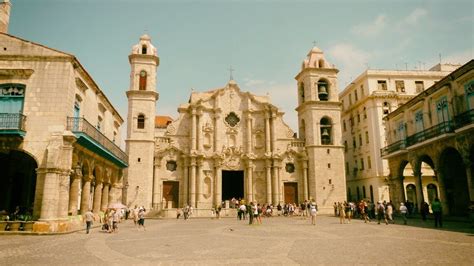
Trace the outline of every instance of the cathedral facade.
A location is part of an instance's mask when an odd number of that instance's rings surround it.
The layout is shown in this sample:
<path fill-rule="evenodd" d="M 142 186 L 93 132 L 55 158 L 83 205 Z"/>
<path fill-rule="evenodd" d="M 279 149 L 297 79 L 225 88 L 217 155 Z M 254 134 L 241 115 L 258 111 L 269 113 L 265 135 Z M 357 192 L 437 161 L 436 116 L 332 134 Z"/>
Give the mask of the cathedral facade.
<path fill-rule="evenodd" d="M 130 88 L 127 93 L 129 103 L 127 137 L 126 141 L 129 164 L 125 177 L 127 190 L 124 199 L 128 206 L 140 205 L 160 211 L 170 210 L 189 204 L 195 208 L 197 215 L 209 215 L 212 208 L 234 198 L 264 204 L 300 203 L 311 198 L 317 201 L 320 211 L 331 213 L 333 202 L 345 200 L 344 148 L 341 144 L 340 116 L 341 108 L 338 98 L 337 79 L 337 70 L 325 60 L 323 52 L 314 46 L 302 65 L 300 73 L 296 76 L 298 101 L 299 138 L 283 120 L 283 112 L 270 102 L 269 98 L 242 91 L 235 81 L 231 80 L 223 87 L 204 92 L 192 92 L 188 102 L 178 106 L 178 118 L 163 127 L 155 128 L 156 104 L 158 98 L 156 76 L 159 60 L 156 48 L 152 44 L 149 36 L 143 35 L 130 56 L 131 72 Z"/>

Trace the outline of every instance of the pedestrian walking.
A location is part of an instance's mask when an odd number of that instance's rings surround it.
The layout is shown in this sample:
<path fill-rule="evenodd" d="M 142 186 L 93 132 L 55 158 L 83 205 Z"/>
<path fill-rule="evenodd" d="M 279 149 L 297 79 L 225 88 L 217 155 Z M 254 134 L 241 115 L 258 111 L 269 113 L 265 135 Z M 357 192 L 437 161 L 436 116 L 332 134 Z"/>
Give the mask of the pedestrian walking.
<path fill-rule="evenodd" d="M 253 202 L 250 202 L 248 206 L 247 205 L 247 210 L 249 218 L 249 225 L 253 224 L 254 214 L 253 206 L 254 206 Z"/>
<path fill-rule="evenodd" d="M 145 216 L 146 212 L 145 208 L 140 208 L 138 215 L 139 220 L 138 221 L 138 228 L 139 230 L 140 226 L 143 227 L 144 231 L 146 231 L 145 225 L 144 224 L 145 220 Z"/>
<path fill-rule="evenodd" d="M 337 205 L 337 213 L 339 214 L 340 220 L 340 224 L 346 223 L 345 222 L 345 204 L 340 202 L 338 202 Z"/>
<path fill-rule="evenodd" d="M 393 206 L 391 202 L 389 202 L 388 204 L 387 202 L 386 209 L 386 220 L 391 223 L 394 223 L 393 214 Z"/>
<path fill-rule="evenodd" d="M 118 232 L 118 224 L 120 220 L 120 214 L 119 210 L 115 210 L 113 214 L 112 221 L 113 222 L 112 226 L 113 232 Z"/>
<path fill-rule="evenodd" d="M 428 220 L 427 219 L 427 215 L 429 214 L 429 207 L 428 203 L 427 203 L 423 201 L 421 205 L 421 209 L 420 209 L 423 222 L 424 221 Z"/>
<path fill-rule="evenodd" d="M 405 207 L 404 203 L 400 203 L 400 207 L 399 210 L 404 222 L 404 225 L 408 224 L 407 223 L 407 216 L 408 210 L 406 206 Z"/>
<path fill-rule="evenodd" d="M 431 208 L 433 212 L 435 223 L 435 227 L 442 227 L 442 206 L 440 201 L 439 198 L 435 198 L 433 202 L 432 203 Z"/>
<path fill-rule="evenodd" d="M 377 217 L 378 223 L 379 225 L 381 221 L 383 218 L 387 226 L 388 224 L 385 214 L 385 207 L 381 200 L 379 201 L 376 208 L 377 212 Z"/>
<path fill-rule="evenodd" d="M 316 219 L 317 209 L 317 205 L 315 201 L 314 200 L 311 202 L 310 209 L 311 221 L 312 225 L 316 225 Z"/>
<path fill-rule="evenodd" d="M 90 209 L 84 214 L 84 218 L 86 223 L 86 234 L 89 234 L 89 232 L 94 220 L 95 220 L 94 214 L 92 213 Z"/>

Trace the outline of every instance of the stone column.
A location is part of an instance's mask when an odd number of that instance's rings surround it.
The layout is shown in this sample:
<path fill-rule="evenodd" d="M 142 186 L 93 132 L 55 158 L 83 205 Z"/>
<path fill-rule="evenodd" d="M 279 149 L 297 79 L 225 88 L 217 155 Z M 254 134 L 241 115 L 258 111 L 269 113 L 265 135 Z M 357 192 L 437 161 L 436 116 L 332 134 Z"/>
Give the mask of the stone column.
<path fill-rule="evenodd" d="M 282 203 L 283 201 L 283 194 L 284 190 L 283 185 L 281 178 L 281 169 L 282 169 L 279 164 L 277 167 L 277 171 L 278 189 L 278 202 L 276 203 Z"/>
<path fill-rule="evenodd" d="M 202 163 L 199 159 L 196 165 L 196 208 L 198 207 L 200 202 L 202 198 L 202 186 L 203 182 L 202 173 Z"/>
<path fill-rule="evenodd" d="M 70 212 L 73 216 L 78 214 L 78 199 L 81 182 L 82 176 L 82 172 L 80 166 L 76 166 L 72 175 L 71 186 L 70 184 L 69 207 L 69 214 Z"/>
<path fill-rule="evenodd" d="M 443 171 L 437 169 L 435 172 L 435 174 L 437 178 L 438 187 L 439 191 L 439 198 L 441 202 L 443 210 L 443 214 L 449 214 L 449 207 L 447 203 L 446 189 L 445 186 L 445 178 L 443 172 Z"/>
<path fill-rule="evenodd" d="M 307 161 L 303 161 L 303 194 L 304 200 L 309 200 L 308 195 L 309 197 L 308 190 L 308 165 Z"/>
<path fill-rule="evenodd" d="M 103 183 L 102 193 L 101 196 L 102 196 L 101 201 L 101 210 L 105 212 L 108 207 L 109 201 L 108 203 L 109 197 L 109 183 Z"/>
<path fill-rule="evenodd" d="M 219 138 L 219 121 L 220 115 L 218 110 L 216 110 L 214 116 L 214 148 L 214 152 L 218 152 Z"/>
<path fill-rule="evenodd" d="M 272 201 L 272 191 L 271 172 L 271 162 L 272 161 L 268 160 L 266 162 L 266 198 L 267 202 L 266 203 L 270 204 Z"/>
<path fill-rule="evenodd" d="M 191 165 L 190 184 L 190 195 L 189 193 L 190 200 L 190 204 L 194 209 L 196 206 L 196 158 L 191 158 Z"/>
<path fill-rule="evenodd" d="M 100 210 L 101 209 L 102 191 L 103 186 L 102 182 L 98 181 L 95 186 L 93 204 L 93 213 L 97 214 Z"/>
<path fill-rule="evenodd" d="M 186 158 L 183 158 L 183 176 L 182 194 L 182 204 L 188 204 L 188 197 L 189 191 L 188 192 L 189 185 L 188 187 L 189 177 L 189 173 L 188 162 Z"/>
<path fill-rule="evenodd" d="M 247 173 L 247 202 L 253 202 L 253 162 L 249 160 L 248 162 Z"/>
<path fill-rule="evenodd" d="M 422 175 L 421 171 L 417 171 L 413 173 L 415 181 L 417 198 L 417 204 L 418 208 L 417 208 L 420 213 L 421 210 L 422 203 L 424 200 L 422 183 Z"/>
<path fill-rule="evenodd" d="M 215 164 L 215 170 L 214 179 L 215 177 L 214 185 L 215 183 L 214 192 L 215 199 L 214 201 L 215 205 L 220 205 L 222 201 L 222 186 L 221 188 L 222 180 L 222 170 L 219 162 L 216 161 Z"/>
<path fill-rule="evenodd" d="M 277 169 L 276 164 L 274 161 L 272 170 L 272 176 L 273 194 L 272 192 L 273 200 L 273 204 L 276 205 L 278 204 L 279 198 L 278 192 L 279 188 L 278 177 L 278 167 Z"/>
<path fill-rule="evenodd" d="M 252 127 L 251 114 L 249 111 L 247 114 L 247 146 L 247 154 L 250 154 L 252 151 Z"/>
<path fill-rule="evenodd" d="M 275 152 L 276 148 L 276 143 L 275 126 L 276 115 L 273 111 L 271 114 L 270 126 L 271 128 L 271 151 L 274 152 Z"/>
<path fill-rule="evenodd" d="M 399 191 L 398 192 L 399 197 L 399 201 L 397 206 L 401 206 L 400 205 L 399 203 L 404 202 L 406 202 L 405 195 L 404 181 L 404 177 L 402 176 L 401 176 L 397 178 L 398 185 L 397 186 Z"/>
<path fill-rule="evenodd" d="M 469 158 L 466 160 L 464 160 L 465 169 L 466 173 L 467 183 L 468 185 L 469 197 L 471 201 L 474 201 L 474 182 L 472 173 L 471 168 L 472 170 L 472 163 Z"/>
<path fill-rule="evenodd" d="M 66 170 L 60 174 L 59 179 L 60 177 L 59 184 L 59 189 L 58 210 L 58 217 L 61 219 L 67 220 L 68 214 L 69 200 L 70 178 L 70 170 Z"/>
<path fill-rule="evenodd" d="M 57 218 L 58 210 L 59 186 L 59 180 L 60 170 L 53 168 L 38 168 L 37 172 L 39 176 L 44 176 L 44 182 L 42 199 L 40 216 L 39 220 L 42 221 L 54 220 Z"/>
<path fill-rule="evenodd" d="M 271 136 L 270 138 L 270 117 L 268 113 L 265 113 L 265 152 L 268 153 L 270 152 L 270 144 L 271 146 L 270 140 Z"/>
<path fill-rule="evenodd" d="M 83 214 L 88 211 L 89 207 L 90 196 L 90 192 L 92 176 L 84 176 L 81 197 L 81 209 L 80 207 L 81 214 Z"/>
<path fill-rule="evenodd" d="M 196 150 L 197 145 L 196 141 L 196 131 L 197 133 L 196 124 L 196 109 L 193 108 L 191 112 L 192 117 L 191 126 L 191 150 Z"/>
<path fill-rule="evenodd" d="M 202 150 L 203 143 L 202 140 L 202 133 L 201 135 L 202 129 L 202 111 L 200 110 L 198 110 L 196 120 L 197 120 L 196 123 L 196 149 L 200 151 L 201 150 Z"/>

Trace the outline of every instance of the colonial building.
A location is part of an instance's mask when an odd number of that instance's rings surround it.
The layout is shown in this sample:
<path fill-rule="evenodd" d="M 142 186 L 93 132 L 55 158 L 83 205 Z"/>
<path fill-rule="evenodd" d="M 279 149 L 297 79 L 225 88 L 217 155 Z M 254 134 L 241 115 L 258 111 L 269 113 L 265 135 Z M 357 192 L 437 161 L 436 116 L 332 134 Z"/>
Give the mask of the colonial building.
<path fill-rule="evenodd" d="M 109 203 L 120 201 L 123 168 L 127 167 L 127 156 L 118 146 L 120 142 L 120 128 L 123 119 L 75 56 L 1 32 L 0 37 L 0 45 L 2 49 L 0 56 L 0 170 L 0 209 L 12 213 L 18 206 L 22 215 L 30 214 L 35 222 L 32 230 L 40 232 L 54 232 L 71 230 L 83 224 L 79 215 L 90 208 L 96 213 L 107 208 Z M 8 19 L 9 1 L 4 1 L 1 6 L 0 30 L 8 29 Z"/>
<path fill-rule="evenodd" d="M 300 127 L 300 138 L 296 138 L 294 133 L 283 120 L 283 112 L 269 101 L 269 97 L 253 95 L 249 92 L 243 92 L 235 81 L 231 80 L 223 87 L 204 92 L 192 92 L 188 102 L 178 106 L 178 118 L 170 124 L 163 117 L 155 118 L 155 107 L 158 96 L 156 89 L 156 74 L 159 61 L 157 51 L 150 41 L 150 37 L 145 34 L 133 48 L 129 58 L 131 66 L 131 82 L 127 95 L 129 103 L 128 126 L 126 143 L 130 162 L 126 177 L 128 205 L 143 205 L 148 208 L 166 211 L 188 204 L 196 208 L 196 215 L 210 215 L 210 209 L 233 198 L 275 204 L 287 202 L 298 203 L 314 197 L 323 213 L 331 211 L 333 202 L 345 200 L 345 178 L 343 170 L 343 147 L 340 142 L 340 106 L 337 93 L 337 70 L 326 61 L 321 50 L 313 48 L 304 62 L 300 73 L 296 77 L 300 99 L 298 109 Z M 164 132 L 160 129 L 154 129 L 168 123 Z"/>
<path fill-rule="evenodd" d="M 469 202 L 474 200 L 474 139 L 473 135 L 474 107 L 474 61 L 472 60 L 445 77 L 385 117 L 387 145 L 381 151 L 383 158 L 388 160 L 390 171 L 388 183 L 390 187 L 392 200 L 397 204 L 407 199 L 409 187 L 405 184 L 406 170 L 410 166 L 414 179 L 413 190 L 416 203 L 419 207 L 423 200 L 431 202 L 435 197 L 439 197 L 443 205 L 443 212 L 455 215 L 464 215 L 468 213 Z M 427 179 L 422 175 L 422 164 L 428 165 L 434 173 L 435 184 L 431 178 Z M 423 189 L 427 184 L 431 184 L 427 191 Z"/>
<path fill-rule="evenodd" d="M 386 145 L 383 117 L 393 111 L 398 107 L 437 82 L 459 66 L 446 64 L 439 64 L 428 70 L 367 70 L 360 75 L 343 90 L 339 96 L 343 105 L 342 118 L 342 140 L 345 147 L 345 168 L 347 179 L 347 197 L 352 200 L 368 199 L 372 201 L 389 200 L 390 196 L 388 182 L 389 169 L 387 160 L 381 158 L 380 149 Z M 422 164 L 423 174 L 427 180 L 433 181 L 425 183 L 428 187 L 430 183 L 437 184 L 433 177 L 433 172 L 427 165 Z M 414 185 L 414 178 L 410 177 L 412 170 L 407 170 L 407 174 L 405 179 L 406 185 Z M 410 188 L 407 193 L 412 194 Z"/>

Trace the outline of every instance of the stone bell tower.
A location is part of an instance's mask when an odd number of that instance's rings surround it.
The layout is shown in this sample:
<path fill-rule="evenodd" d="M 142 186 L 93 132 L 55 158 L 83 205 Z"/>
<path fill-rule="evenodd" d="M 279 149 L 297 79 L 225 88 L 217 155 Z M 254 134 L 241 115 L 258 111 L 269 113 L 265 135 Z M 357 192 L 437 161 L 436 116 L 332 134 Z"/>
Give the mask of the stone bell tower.
<path fill-rule="evenodd" d="M 0 32 L 3 33 L 8 33 L 8 28 L 9 24 L 10 14 L 11 5 L 10 0 L 0 0 L 1 1 L 0 6 Z"/>
<path fill-rule="evenodd" d="M 156 90 L 157 69 L 159 65 L 159 58 L 157 54 L 157 49 L 152 45 L 150 36 L 146 34 L 140 37 L 139 43 L 133 46 L 129 59 L 131 67 L 130 78 L 130 85 L 129 89 L 126 93 L 128 100 L 127 134 L 126 145 L 126 151 L 129 157 L 129 166 L 126 172 L 125 186 L 127 191 L 125 200 L 126 204 L 133 207 L 134 205 L 143 206 L 148 209 L 152 207 L 152 196 L 154 161 L 154 139 L 156 102 L 158 99 L 158 94 Z"/>
<path fill-rule="evenodd" d="M 329 213 L 333 211 L 332 207 L 334 202 L 346 200 L 346 186 L 344 164 L 344 148 L 341 142 L 341 104 L 338 98 L 337 69 L 325 59 L 324 54 L 319 48 L 313 47 L 309 52 L 306 59 L 302 62 L 301 70 L 295 78 L 297 81 L 298 107 L 297 107 L 300 138 L 304 140 L 308 158 L 308 181 L 309 197 L 315 199 L 321 213 Z"/>

